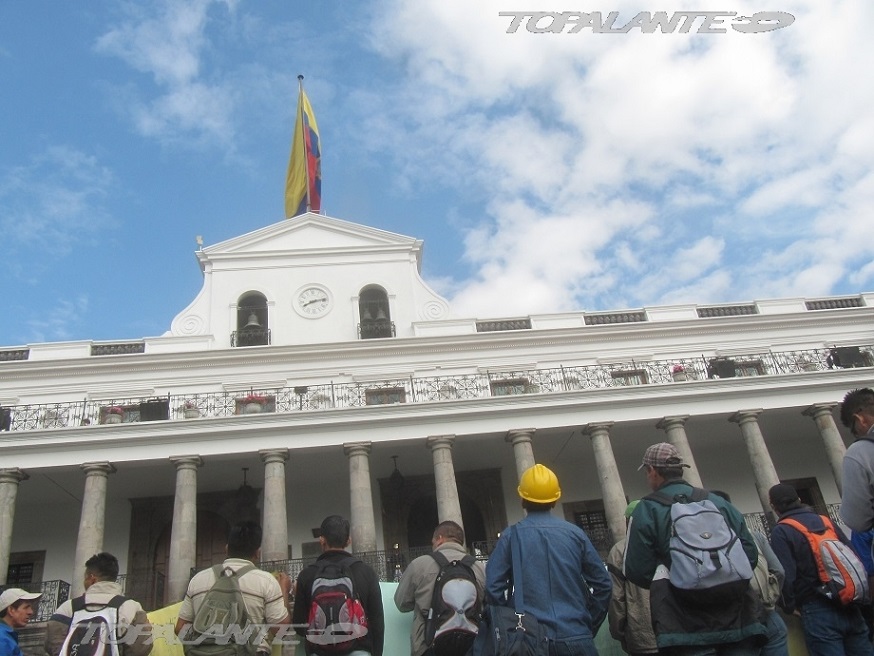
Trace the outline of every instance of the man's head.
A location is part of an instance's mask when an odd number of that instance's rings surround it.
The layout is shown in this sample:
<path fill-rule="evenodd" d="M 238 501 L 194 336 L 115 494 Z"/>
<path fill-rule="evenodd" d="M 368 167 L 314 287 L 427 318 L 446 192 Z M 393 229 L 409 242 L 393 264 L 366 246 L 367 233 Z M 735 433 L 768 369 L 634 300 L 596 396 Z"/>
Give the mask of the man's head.
<path fill-rule="evenodd" d="M 253 521 L 242 521 L 232 526 L 228 534 L 227 551 L 228 558 L 238 558 L 253 561 L 258 559 L 261 545 L 263 532 L 261 526 L 257 523 Z"/>
<path fill-rule="evenodd" d="M 864 435 L 874 426 L 874 390 L 866 388 L 851 390 L 845 396 L 840 407 L 840 416 L 842 424 L 850 429 L 851 433 L 857 437 Z"/>
<path fill-rule="evenodd" d="M 642 462 L 638 470 L 645 470 L 648 484 L 652 490 L 658 489 L 664 482 L 682 477 L 684 468 L 691 467 L 684 463 L 677 449 L 670 443 L 663 442 L 652 445 L 646 449 Z"/>
<path fill-rule="evenodd" d="M 802 507 L 802 504 L 794 487 L 788 484 L 781 483 L 771 487 L 768 494 L 770 504 L 776 513 L 780 515 L 792 509 Z"/>
<path fill-rule="evenodd" d="M 10 588 L 0 594 L 0 621 L 4 622 L 12 628 L 17 629 L 24 628 L 35 612 L 34 602 L 42 595 L 39 593 L 31 593 L 19 588 Z"/>
<path fill-rule="evenodd" d="M 346 519 L 338 515 L 332 515 L 325 518 L 321 525 L 321 534 L 319 539 L 323 551 L 332 550 L 344 550 L 350 543 L 350 522 Z"/>
<path fill-rule="evenodd" d="M 106 552 L 102 552 L 94 555 L 85 562 L 85 567 L 84 584 L 86 589 L 98 581 L 106 581 L 115 582 L 119 573 L 119 564 L 117 558 L 111 554 Z"/>
<path fill-rule="evenodd" d="M 550 469 L 540 464 L 536 464 L 524 472 L 520 479 L 520 483 L 517 489 L 519 495 L 522 500 L 522 506 L 527 511 L 548 510 L 554 507 L 561 494 L 558 478 Z"/>
<path fill-rule="evenodd" d="M 448 520 L 440 523 L 435 529 L 432 538 L 432 547 L 436 549 L 437 547 L 446 542 L 453 542 L 463 546 L 465 542 L 465 537 L 463 529 L 460 525 L 453 521 Z"/>

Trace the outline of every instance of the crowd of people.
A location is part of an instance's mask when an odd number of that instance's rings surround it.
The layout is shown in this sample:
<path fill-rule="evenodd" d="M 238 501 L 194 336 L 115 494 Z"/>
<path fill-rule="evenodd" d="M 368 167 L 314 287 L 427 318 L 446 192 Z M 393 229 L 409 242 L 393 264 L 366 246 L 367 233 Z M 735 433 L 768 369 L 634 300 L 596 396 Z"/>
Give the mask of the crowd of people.
<path fill-rule="evenodd" d="M 803 503 L 792 485 L 776 484 L 768 492 L 776 520 L 768 534 L 751 532 L 727 493 L 696 488 L 682 477 L 687 465 L 674 445 L 660 442 L 646 449 L 639 468 L 652 492 L 626 507 L 627 532 L 612 548 L 605 563 L 583 530 L 551 513 L 562 494 L 557 475 L 540 463 L 521 475 L 518 490 L 525 517 L 503 531 L 485 566 L 467 554 L 463 528 L 452 520 L 439 523 L 432 536 L 433 553 L 415 559 L 402 574 L 393 599 L 399 611 L 414 613 L 410 641 L 410 656 L 503 656 L 517 640 L 529 656 L 597 656 L 595 637 L 606 619 L 610 633 L 629 656 L 788 656 L 786 615 L 799 618 L 809 656 L 874 656 L 870 591 L 874 578 L 874 389 L 849 391 L 840 406 L 840 419 L 856 439 L 844 457 L 841 516 L 852 535 Z M 258 569 L 262 532 L 258 523 L 242 522 L 231 527 L 225 561 L 196 574 L 190 582 L 175 627 L 187 656 L 253 656 L 270 653 L 272 639 L 296 632 L 309 656 L 383 656 L 385 623 L 378 577 L 372 568 L 350 553 L 350 524 L 345 518 L 332 514 L 320 524 L 321 555 L 293 581 L 283 572 L 274 574 Z M 85 594 L 60 606 L 48 622 L 45 649 L 50 656 L 76 656 L 101 653 L 110 656 L 148 656 L 152 645 L 149 622 L 140 604 L 124 596 L 117 582 L 118 560 L 102 552 L 85 562 Z M 13 587 L 0 594 L 0 656 L 21 656 L 17 633 L 31 618 L 39 595 Z M 101 627 L 111 627 L 113 651 L 88 651 L 82 646 L 100 636 Z"/>

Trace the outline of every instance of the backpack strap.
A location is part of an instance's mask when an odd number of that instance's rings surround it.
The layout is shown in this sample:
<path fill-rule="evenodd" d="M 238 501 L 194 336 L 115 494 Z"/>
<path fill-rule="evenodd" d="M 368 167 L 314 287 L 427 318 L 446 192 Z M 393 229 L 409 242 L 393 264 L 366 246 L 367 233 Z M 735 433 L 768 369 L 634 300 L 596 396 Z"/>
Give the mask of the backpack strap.
<path fill-rule="evenodd" d="M 72 609 L 72 613 L 77 613 L 75 612 L 81 611 L 85 609 L 85 600 L 84 594 L 80 596 L 75 598 L 71 601 Z"/>

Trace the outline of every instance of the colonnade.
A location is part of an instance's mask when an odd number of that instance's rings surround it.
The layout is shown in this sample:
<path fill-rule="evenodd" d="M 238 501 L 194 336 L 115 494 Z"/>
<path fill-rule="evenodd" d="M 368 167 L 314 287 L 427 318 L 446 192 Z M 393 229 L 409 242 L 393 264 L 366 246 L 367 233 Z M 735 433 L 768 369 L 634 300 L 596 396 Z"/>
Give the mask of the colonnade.
<path fill-rule="evenodd" d="M 199 455 L 170 458 L 176 469 L 176 479 L 166 597 L 171 602 L 182 599 L 196 558 L 197 470 L 205 463 Z M 83 593 L 84 560 L 103 549 L 105 511 L 108 476 L 116 470 L 110 462 L 89 462 L 81 465 L 85 480 L 76 550 L 72 595 Z M 286 448 L 259 451 L 264 467 L 263 530 L 262 561 L 287 559 L 288 526 L 285 470 L 289 454 Z M 356 552 L 376 551 L 377 543 L 370 464 L 371 443 L 355 442 L 342 445 L 349 467 L 351 543 Z M 608 527 L 614 536 L 624 535 L 626 498 L 610 439 L 611 421 L 585 425 L 582 432 L 591 440 Z M 758 422 L 762 409 L 745 409 L 732 414 L 728 421 L 737 423 L 748 454 L 763 510 L 769 511 L 767 490 L 779 480 Z M 440 435 L 427 438 L 426 443 L 432 454 L 439 521 L 452 520 L 463 525 L 452 454 L 455 435 Z M 20 483 L 28 479 L 27 473 L 17 468 L 0 469 L 0 585 L 5 582 L 9 562 L 16 497 Z M 802 412 L 815 422 L 825 447 L 827 457 L 839 490 L 841 486 L 841 464 L 845 448 L 832 414 L 833 404 L 815 404 Z M 702 484 L 685 428 L 688 415 L 663 417 L 656 425 L 691 467 L 685 475 L 686 480 L 698 487 Z M 504 438 L 512 447 L 517 477 L 535 463 L 534 448 L 536 428 L 510 430 Z"/>

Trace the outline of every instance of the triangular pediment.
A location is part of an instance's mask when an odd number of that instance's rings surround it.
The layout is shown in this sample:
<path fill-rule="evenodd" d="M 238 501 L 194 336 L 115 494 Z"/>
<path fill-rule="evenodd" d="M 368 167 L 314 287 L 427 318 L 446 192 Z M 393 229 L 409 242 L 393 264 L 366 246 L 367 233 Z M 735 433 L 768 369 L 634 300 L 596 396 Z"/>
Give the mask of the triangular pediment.
<path fill-rule="evenodd" d="M 336 252 L 394 250 L 420 250 L 421 242 L 413 238 L 334 218 L 311 213 L 307 213 L 210 246 L 200 251 L 205 258 L 237 256 L 242 257 L 263 254 L 294 254 L 302 251 L 311 254 Z"/>

